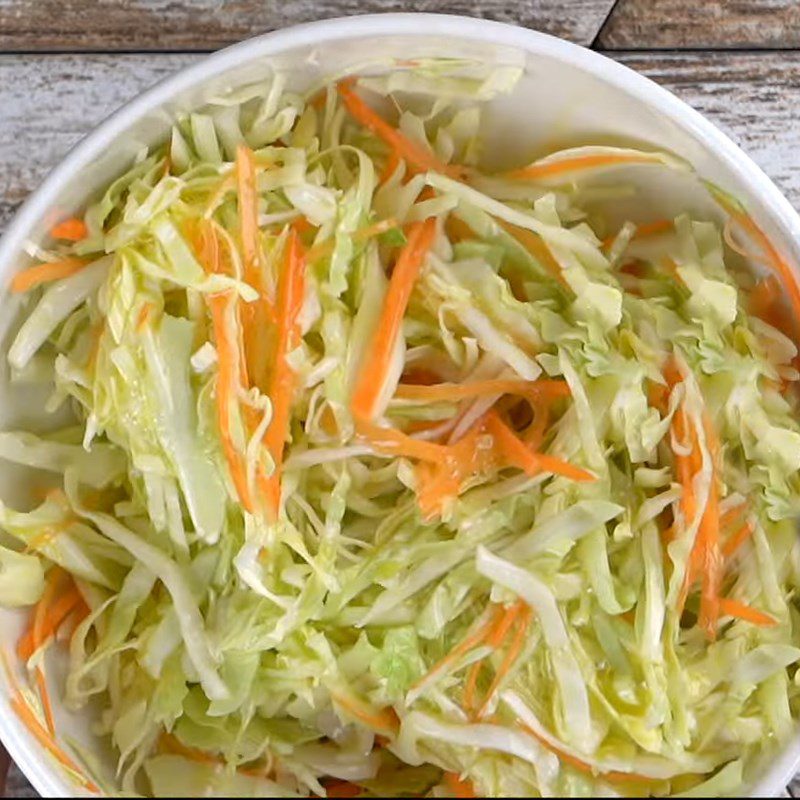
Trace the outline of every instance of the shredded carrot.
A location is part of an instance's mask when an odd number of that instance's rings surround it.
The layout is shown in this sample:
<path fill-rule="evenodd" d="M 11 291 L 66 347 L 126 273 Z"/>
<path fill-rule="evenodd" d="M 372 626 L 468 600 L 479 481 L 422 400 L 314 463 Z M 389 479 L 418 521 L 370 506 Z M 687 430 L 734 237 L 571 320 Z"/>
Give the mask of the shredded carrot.
<path fill-rule="evenodd" d="M 11 282 L 11 292 L 20 293 L 28 291 L 42 284 L 60 280 L 71 276 L 84 269 L 89 262 L 84 259 L 70 257 L 54 262 L 46 262 L 29 267 L 15 274 Z"/>
<path fill-rule="evenodd" d="M 723 545 L 721 550 L 723 558 L 727 559 L 731 558 L 748 539 L 752 536 L 754 529 L 752 522 L 747 521 L 738 528 L 736 532 L 729 537 Z"/>
<path fill-rule="evenodd" d="M 528 734 L 534 738 L 547 749 L 553 753 L 564 763 L 581 772 L 606 781 L 612 783 L 646 782 L 651 783 L 654 779 L 648 776 L 633 772 L 609 771 L 601 771 L 592 765 L 573 755 L 566 752 L 549 741 L 524 723 L 520 722 L 520 727 Z"/>
<path fill-rule="evenodd" d="M 532 450 L 537 450 L 543 445 L 544 437 L 550 418 L 550 406 L 544 404 L 536 408 L 533 421 L 526 431 L 522 435 L 522 439 L 527 447 Z"/>
<path fill-rule="evenodd" d="M 632 237 L 632 240 L 638 240 L 655 236 L 665 233 L 672 230 L 674 226 L 673 220 L 667 219 L 662 219 L 652 222 L 638 225 Z M 609 249 L 616 238 L 617 233 L 604 239 L 601 246 L 605 250 Z"/>
<path fill-rule="evenodd" d="M 725 528 L 737 521 L 743 516 L 747 509 L 747 503 L 744 501 L 730 508 L 720 516 L 720 527 Z"/>
<path fill-rule="evenodd" d="M 414 439 L 396 429 L 380 426 L 357 417 L 355 421 L 356 433 L 362 438 L 366 440 L 377 450 L 384 453 L 427 461 L 437 462 L 447 456 L 448 450 L 445 446 L 423 440 Z"/>
<path fill-rule="evenodd" d="M 659 163 L 659 158 L 645 153 L 639 154 L 602 154 L 580 156 L 542 163 L 540 162 L 506 173 L 506 177 L 514 179 L 537 180 L 555 177 L 579 170 L 624 164 Z"/>
<path fill-rule="evenodd" d="M 239 219 L 239 237 L 242 250 L 245 281 L 260 293 L 256 302 L 239 304 L 242 323 L 242 343 L 249 376 L 260 390 L 265 390 L 269 347 L 269 322 L 274 321 L 275 311 L 263 279 L 261 247 L 258 223 L 258 198 L 256 184 L 256 166 L 253 151 L 244 145 L 238 145 L 236 157 L 236 173 Z"/>
<path fill-rule="evenodd" d="M 460 400 L 499 394 L 509 394 L 525 396 L 535 399 L 542 398 L 552 399 L 570 396 L 568 384 L 562 380 L 545 380 L 531 381 L 507 379 L 490 379 L 459 384 L 445 383 L 434 385 L 417 385 L 402 383 L 398 385 L 395 395 L 398 399 L 416 400 L 429 402 L 450 401 L 455 402 Z"/>
<path fill-rule="evenodd" d="M 778 624 L 777 620 L 772 617 L 741 602 L 727 598 L 720 598 L 719 605 L 720 614 L 734 617 L 751 623 L 758 626 L 767 627 L 773 627 Z"/>
<path fill-rule="evenodd" d="M 731 218 L 761 247 L 767 263 L 782 283 L 788 296 L 793 312 L 796 336 L 800 331 L 800 286 L 794 269 L 772 243 L 768 237 L 760 227 L 746 212 L 723 196 L 715 193 L 715 198 L 722 208 L 727 211 Z"/>
<path fill-rule="evenodd" d="M 397 227 L 397 221 L 391 217 L 362 228 L 354 232 L 350 238 L 354 242 L 362 242 L 374 237 L 378 236 L 392 229 Z M 306 252 L 306 259 L 308 263 L 312 263 L 331 254 L 334 249 L 334 239 L 328 239 L 328 240 L 312 247 Z"/>
<path fill-rule="evenodd" d="M 325 792 L 325 796 L 329 798 L 350 798 L 357 797 L 362 793 L 362 788 L 358 785 L 349 781 L 339 780 L 331 780 L 324 783 Z"/>
<path fill-rule="evenodd" d="M 392 149 L 387 158 L 379 177 L 379 185 L 383 185 L 393 176 L 401 161 L 401 159 L 396 149 Z"/>
<path fill-rule="evenodd" d="M 704 422 L 704 428 L 713 466 L 709 495 L 705 510 L 698 531 L 702 576 L 699 624 L 705 631 L 710 641 L 716 639 L 716 625 L 719 615 L 719 602 L 722 578 L 722 558 L 719 545 L 720 526 L 719 521 L 719 511 L 718 464 L 720 448 L 716 435 L 712 428 L 710 421 L 706 418 Z"/>
<path fill-rule="evenodd" d="M 452 214 L 448 215 L 445 225 L 445 229 L 449 239 L 454 244 L 462 241 L 475 239 L 476 235 L 472 228 L 460 218 Z"/>
<path fill-rule="evenodd" d="M 472 664 L 467 675 L 462 702 L 462 706 L 469 716 L 475 709 L 475 698 L 477 690 L 477 683 L 484 664 L 483 659 Z"/>
<path fill-rule="evenodd" d="M 154 304 L 149 302 L 144 302 L 140 308 L 135 327 L 137 333 L 142 333 L 145 328 L 154 309 Z"/>
<path fill-rule="evenodd" d="M 46 641 L 57 633 L 61 625 L 71 612 L 81 604 L 83 598 L 77 587 L 73 585 L 71 589 L 64 593 L 42 612 L 43 617 L 37 633 L 35 629 L 35 623 L 18 642 L 17 653 L 21 660 L 27 662 L 36 650 L 43 645 Z M 46 599 L 43 595 L 39 605 Z"/>
<path fill-rule="evenodd" d="M 216 765 L 220 765 L 225 763 L 223 759 L 203 750 L 185 745 L 175 736 L 163 731 L 159 737 L 158 744 L 159 750 L 173 755 L 180 755 L 188 760 L 200 763 Z"/>
<path fill-rule="evenodd" d="M 351 404 L 353 415 L 367 420 L 372 419 L 376 412 L 378 399 L 390 367 L 396 341 L 400 331 L 404 314 L 417 278 L 432 244 L 436 229 L 435 218 L 430 218 L 425 221 L 412 224 L 409 231 L 408 240 L 396 262 L 383 303 L 380 319 L 372 339 L 373 343 L 365 359 L 356 382 Z"/>
<path fill-rule="evenodd" d="M 232 300 L 230 293 L 208 296 L 207 303 L 211 314 L 218 359 L 218 371 L 216 385 L 217 416 L 223 450 L 233 484 L 240 501 L 248 513 L 253 513 L 254 509 L 247 478 L 243 454 L 238 450 L 232 438 L 231 425 L 231 415 L 236 399 L 236 364 L 240 353 L 229 337 L 225 318 Z"/>
<path fill-rule="evenodd" d="M 542 266 L 553 277 L 564 287 L 568 287 L 560 266 L 550 251 L 545 241 L 537 234 L 531 231 L 500 219 L 496 219 L 497 224 L 518 241 Z"/>
<path fill-rule="evenodd" d="M 424 676 L 414 684 L 412 688 L 417 688 L 428 680 L 434 675 L 442 671 L 456 662 L 471 650 L 485 642 L 492 628 L 503 612 L 501 608 L 497 607 L 492 612 L 488 621 L 481 625 L 432 666 Z"/>
<path fill-rule="evenodd" d="M 441 379 L 438 373 L 432 370 L 423 368 L 413 368 L 405 370 L 401 378 L 402 384 L 417 386 L 431 386 L 440 382 Z"/>
<path fill-rule="evenodd" d="M 55 725 L 51 701 L 47 687 L 45 674 L 43 669 L 40 665 L 36 670 L 36 686 L 41 700 L 46 726 L 51 736 L 55 736 Z"/>
<path fill-rule="evenodd" d="M 10 705 L 28 730 L 45 750 L 49 752 L 55 759 L 78 778 L 82 784 L 88 791 L 99 794 L 98 787 L 82 775 L 81 771 L 68 755 L 58 746 L 48 732 L 36 717 L 21 695 L 17 695 L 10 698 Z"/>
<path fill-rule="evenodd" d="M 274 470 L 267 483 L 267 497 L 268 509 L 275 519 L 277 515 L 280 499 L 280 477 L 284 448 L 288 434 L 295 377 L 287 357 L 299 344 L 300 334 L 298 319 L 304 302 L 305 284 L 305 260 L 299 240 L 295 232 L 290 231 L 285 250 L 284 262 L 279 279 L 276 315 L 277 323 L 277 333 L 274 349 L 274 358 L 269 387 L 269 394 L 272 405 L 272 419 L 265 433 L 263 442 L 273 458 Z"/>
<path fill-rule="evenodd" d="M 357 121 L 385 142 L 397 153 L 398 157 L 405 160 L 418 171 L 434 171 L 456 178 L 462 177 L 464 171 L 461 166 L 444 164 L 437 157 L 420 145 L 409 139 L 384 120 L 359 97 L 352 88 L 353 80 L 344 80 L 337 84 L 338 92 L 348 111 Z"/>
<path fill-rule="evenodd" d="M 375 709 L 368 704 L 356 697 L 338 692 L 331 692 L 331 696 L 334 702 L 348 714 L 369 727 L 381 733 L 394 737 L 399 732 L 399 720 L 393 708 L 389 707 L 381 709 Z"/>
<path fill-rule="evenodd" d="M 525 445 L 501 419 L 495 412 L 491 411 L 487 413 L 487 429 L 496 439 L 496 443 L 500 450 L 505 456 L 509 464 L 524 470 L 527 474 L 534 475 L 544 471 L 563 476 L 573 480 L 583 482 L 597 480 L 593 474 L 583 469 L 555 457 L 530 451 Z"/>
<path fill-rule="evenodd" d="M 483 702 L 477 712 L 476 716 L 479 720 L 484 716 L 495 694 L 515 663 L 525 643 L 532 614 L 530 607 L 524 604 L 519 613 L 515 634 L 487 692 Z"/>
<path fill-rule="evenodd" d="M 449 772 L 444 772 L 444 778 L 447 790 L 452 794 L 447 796 L 458 798 L 475 798 L 476 795 L 471 781 L 465 780 L 455 773 Z"/>
<path fill-rule="evenodd" d="M 71 218 L 63 221 L 52 227 L 49 234 L 54 238 L 76 242 L 86 238 L 88 234 L 88 230 L 84 221 L 78 218 Z"/>

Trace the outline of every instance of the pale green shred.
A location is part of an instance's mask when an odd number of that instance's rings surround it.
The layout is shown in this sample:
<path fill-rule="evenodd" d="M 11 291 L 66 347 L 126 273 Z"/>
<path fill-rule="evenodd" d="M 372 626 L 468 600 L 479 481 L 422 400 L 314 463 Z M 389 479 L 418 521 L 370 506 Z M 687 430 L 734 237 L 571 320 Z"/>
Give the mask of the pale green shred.
<path fill-rule="evenodd" d="M 141 795 L 292 797 L 348 791 L 366 796 L 446 796 L 456 788 L 482 796 L 727 796 L 743 791 L 772 753 L 791 738 L 800 712 L 800 551 L 794 522 L 800 508 L 797 336 L 779 309 L 754 308 L 748 295 L 757 280 L 723 234 L 724 215 L 681 215 L 648 232 L 646 215 L 621 223 L 612 206 L 635 191 L 625 174 L 670 170 L 693 176 L 687 163 L 669 154 L 593 145 L 551 153 L 525 174 L 482 173 L 482 104 L 512 91 L 523 70 L 512 64 L 493 69 L 468 61 L 426 59 L 396 64 L 350 84 L 422 156 L 393 160 L 391 145 L 349 113 L 334 85 L 300 96 L 284 73 L 228 93 L 174 122 L 168 141 L 144 154 L 83 214 L 88 235 L 79 242 L 47 242 L 39 257 L 84 257 L 84 269 L 35 290 L 8 353 L 13 385 L 51 387 L 47 410 L 74 417 L 69 427 L 16 428 L 0 433 L 0 458 L 15 464 L 33 490 L 26 506 L 0 505 L 0 527 L 9 536 L 0 550 L 0 604 L 28 607 L 75 582 L 89 610 L 71 618 L 66 681 L 60 686 L 62 706 L 98 711 L 94 730 L 117 759 L 114 769 L 99 768 L 83 741 L 70 750 L 106 790 Z M 350 404 L 375 340 L 399 253 L 420 222 L 436 226 L 383 373 L 372 374 L 380 424 L 444 450 L 439 463 L 398 456 L 360 432 Z M 295 344 L 285 356 L 292 383 L 282 472 L 268 444 L 282 407 L 270 379 L 287 247 L 294 236 L 306 253 Z M 484 467 L 442 488 L 462 440 L 474 435 L 474 454 L 501 452 L 490 411 L 501 415 L 527 457 Z M 559 389 L 554 399 L 490 389 L 463 400 L 445 388 L 428 399 L 397 395 L 398 382 L 461 384 L 494 380 Z M 248 222 L 239 201 L 241 166 L 251 157 L 255 172 L 256 257 L 242 239 Z M 703 592 L 715 558 L 721 563 L 718 595 L 739 604 L 720 608 L 708 637 Z M 281 494 L 276 515 L 269 511 L 264 487 L 277 478 Z M 707 184 L 722 209 L 744 213 L 736 200 Z M 740 549 L 723 557 L 718 548 L 741 532 Z M 234 340 L 233 366 L 217 337 Z M 224 409 L 224 380 L 235 381 Z M 705 540 L 712 559 L 697 563 Z"/>

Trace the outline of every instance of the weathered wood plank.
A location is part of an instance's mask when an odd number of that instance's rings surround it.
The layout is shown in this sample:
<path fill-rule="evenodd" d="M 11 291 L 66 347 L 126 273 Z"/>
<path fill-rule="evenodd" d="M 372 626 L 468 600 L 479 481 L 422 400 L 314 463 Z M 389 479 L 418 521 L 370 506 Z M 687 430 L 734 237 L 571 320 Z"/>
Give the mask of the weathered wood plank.
<path fill-rule="evenodd" d="M 0 51 L 157 51 L 176 50 L 199 51 L 212 50 L 263 32 L 313 20 L 371 12 L 412 11 L 462 14 L 509 22 L 543 31 L 584 44 L 591 44 L 615 0 L 520 0 L 511 4 L 505 0 L 313 0 L 106 0 L 101 4 L 75 0 L 0 0 Z"/>
<path fill-rule="evenodd" d="M 32 787 L 16 765 L 11 763 L 8 770 L 4 796 L 11 798 L 37 798 L 39 796 Z"/>
<path fill-rule="evenodd" d="M 698 49 L 731 48 L 752 49 L 775 48 L 783 49 L 800 47 L 800 4 L 795 0 L 667 0 L 619 0 L 599 35 L 597 43 L 599 47 L 613 49 Z"/>
<path fill-rule="evenodd" d="M 92 55 L 0 56 L 0 211 L 0 228 L 4 226 L 15 209 L 66 151 L 82 136 L 111 111 L 149 85 L 200 57 L 192 54 L 163 54 L 155 55 Z M 796 206 L 800 207 L 800 162 L 794 155 L 800 151 L 800 129 L 796 124 L 796 110 L 800 105 L 800 53 L 763 54 L 697 53 L 617 53 L 616 58 L 670 88 L 728 132 L 773 178 Z"/>

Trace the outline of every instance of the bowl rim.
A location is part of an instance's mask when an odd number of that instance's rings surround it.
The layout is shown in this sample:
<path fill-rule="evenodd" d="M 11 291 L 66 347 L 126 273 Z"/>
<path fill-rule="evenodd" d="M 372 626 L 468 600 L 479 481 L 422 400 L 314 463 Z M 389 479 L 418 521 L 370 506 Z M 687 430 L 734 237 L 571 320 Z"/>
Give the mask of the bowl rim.
<path fill-rule="evenodd" d="M 130 124 L 171 100 L 174 96 L 243 63 L 298 47 L 362 36 L 412 35 L 421 39 L 445 35 L 497 45 L 515 47 L 601 76 L 602 80 L 667 117 L 676 126 L 711 149 L 728 170 L 751 191 L 758 210 L 787 236 L 787 240 L 800 253 L 800 216 L 766 173 L 730 138 L 695 109 L 647 77 L 601 53 L 545 33 L 512 24 L 459 15 L 435 13 L 380 13 L 331 18 L 308 22 L 254 36 L 210 54 L 164 78 L 126 102 L 80 139 L 48 174 L 18 209 L 0 240 L 0 281 L 10 268 L 14 255 L 21 250 L 31 230 L 56 201 L 64 186 L 104 148 L 114 142 Z M 41 796 L 68 796 L 76 791 L 57 768 L 50 765 L 41 748 L 13 713 L 4 688 L 0 693 L 0 736 L 9 754 Z M 796 734 L 750 789 L 754 797 L 781 792 L 800 765 L 800 739 Z"/>

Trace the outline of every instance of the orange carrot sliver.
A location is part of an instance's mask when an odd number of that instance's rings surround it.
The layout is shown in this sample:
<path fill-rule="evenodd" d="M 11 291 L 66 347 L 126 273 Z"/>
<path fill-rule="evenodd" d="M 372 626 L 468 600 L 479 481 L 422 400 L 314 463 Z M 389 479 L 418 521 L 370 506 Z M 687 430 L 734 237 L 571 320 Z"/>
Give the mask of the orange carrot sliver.
<path fill-rule="evenodd" d="M 249 513 L 253 513 L 253 504 L 248 484 L 243 454 L 238 450 L 233 440 L 231 430 L 231 415 L 235 401 L 236 383 L 236 364 L 239 357 L 238 351 L 228 336 L 225 318 L 232 298 L 229 293 L 208 296 L 207 301 L 211 313 L 218 359 L 218 371 L 216 385 L 217 417 L 223 451 L 234 487 L 241 503 Z"/>
<path fill-rule="evenodd" d="M 489 379 L 460 384 L 446 383 L 435 385 L 418 385 L 403 383 L 398 385 L 395 395 L 398 399 L 416 400 L 429 402 L 454 401 L 496 394 L 511 394 L 534 398 L 544 398 L 551 399 L 570 396 L 569 387 L 565 380 L 545 380 L 531 381 L 507 379 Z"/>
<path fill-rule="evenodd" d="M 727 559 L 732 557 L 738 550 L 752 535 L 754 531 L 754 525 L 749 521 L 745 521 L 726 541 L 723 545 L 721 550 L 723 557 Z"/>
<path fill-rule="evenodd" d="M 42 704 L 47 729 L 52 737 L 55 735 L 55 726 L 53 713 L 49 693 L 47 689 L 45 674 L 41 666 L 36 669 L 36 685 Z"/>
<path fill-rule="evenodd" d="M 658 163 L 659 159 L 645 153 L 640 154 L 601 154 L 580 156 L 542 163 L 535 163 L 526 167 L 510 171 L 505 175 L 510 178 L 533 180 L 556 177 L 563 174 L 585 169 L 624 164 Z"/>
<path fill-rule="evenodd" d="M 52 227 L 49 234 L 54 238 L 76 242 L 86 238 L 88 234 L 88 230 L 84 221 L 78 218 L 71 218 L 63 221 Z"/>
<path fill-rule="evenodd" d="M 522 722 L 521 727 L 524 731 L 557 756 L 559 760 L 579 771 L 612 783 L 645 782 L 651 783 L 655 780 L 648 776 L 633 772 L 609 771 L 601 771 L 592 765 L 573 755 L 566 752 L 552 743 Z"/>
<path fill-rule="evenodd" d="M 432 244 L 436 229 L 435 218 L 431 218 L 411 225 L 407 241 L 395 265 L 384 301 L 378 325 L 373 337 L 373 344 L 361 368 L 350 405 L 355 416 L 367 420 L 372 419 L 377 410 L 376 405 L 390 366 L 392 355 L 406 309 L 417 278 Z"/>
<path fill-rule="evenodd" d="M 500 418 L 495 412 L 488 412 L 487 417 L 487 429 L 497 439 L 497 444 L 506 457 L 510 465 L 516 466 L 530 475 L 534 475 L 544 471 L 563 476 L 573 480 L 583 482 L 597 480 L 593 474 L 558 458 L 539 453 L 531 452 L 515 434 Z"/>
<path fill-rule="evenodd" d="M 537 234 L 531 231 L 500 219 L 496 219 L 497 224 L 513 237 L 563 286 L 568 287 L 560 266 L 550 251 L 545 241 Z"/>
<path fill-rule="evenodd" d="M 356 432 L 361 438 L 365 439 L 377 450 L 384 453 L 427 461 L 438 462 L 448 455 L 448 447 L 423 440 L 415 439 L 395 429 L 381 426 L 357 417 L 355 421 Z"/>
<path fill-rule="evenodd" d="M 36 650 L 58 631 L 60 626 L 69 615 L 82 601 L 82 595 L 74 585 L 70 590 L 59 597 L 46 612 L 46 616 L 41 624 L 38 635 L 39 639 L 37 644 L 33 629 L 29 630 L 20 640 L 17 646 L 17 654 L 21 660 L 28 661 Z"/>
<path fill-rule="evenodd" d="M 487 692 L 482 705 L 475 716 L 480 720 L 485 714 L 491 701 L 498 690 L 502 682 L 508 674 L 516 661 L 524 645 L 528 630 L 532 613 L 530 607 L 523 604 L 519 616 L 516 632 Z"/>
<path fill-rule="evenodd" d="M 632 241 L 659 235 L 667 232 L 673 229 L 674 225 L 673 220 L 667 219 L 663 219 L 652 222 L 638 225 L 632 237 Z M 601 246 L 606 251 L 616 239 L 617 233 L 604 239 Z"/>
<path fill-rule="evenodd" d="M 287 241 L 284 262 L 279 279 L 276 315 L 277 325 L 277 335 L 274 347 L 274 361 L 269 386 L 269 394 L 272 405 L 272 418 L 264 436 L 264 443 L 272 457 L 275 468 L 267 483 L 267 502 L 270 513 L 276 518 L 280 499 L 280 476 L 284 448 L 288 432 L 294 386 L 294 373 L 287 360 L 288 354 L 298 346 L 300 338 L 298 319 L 304 301 L 305 283 L 305 261 L 297 234 L 292 230 Z"/>
<path fill-rule="evenodd" d="M 377 731 L 394 737 L 399 729 L 399 720 L 393 708 L 375 709 L 357 698 L 332 691 L 331 695 L 334 702 L 351 716 Z"/>
<path fill-rule="evenodd" d="M 777 620 L 767 614 L 738 601 L 727 598 L 720 598 L 719 605 L 720 614 L 734 617 L 762 627 L 773 627 L 778 624 Z"/>
<path fill-rule="evenodd" d="M 42 284 L 60 280 L 71 276 L 85 268 L 89 262 L 84 259 L 70 257 L 54 262 L 46 262 L 29 267 L 15 274 L 11 282 L 11 292 L 20 293 L 28 291 Z"/>
<path fill-rule="evenodd" d="M 471 782 L 463 779 L 455 773 L 449 772 L 444 772 L 444 778 L 447 790 L 451 793 L 449 796 L 456 798 L 472 798 L 476 797 L 475 791 Z"/>
<path fill-rule="evenodd" d="M 36 717 L 25 701 L 18 694 L 10 698 L 10 704 L 19 718 L 31 734 L 39 743 L 49 753 L 61 764 L 77 777 L 85 788 L 94 793 L 99 793 L 99 789 L 90 781 L 83 776 L 81 771 L 68 755 L 56 744 L 48 732 Z"/>
<path fill-rule="evenodd" d="M 347 110 L 357 121 L 386 143 L 402 158 L 419 171 L 435 171 L 456 178 L 461 177 L 463 169 L 455 165 L 446 165 L 425 148 L 409 139 L 384 120 L 359 97 L 352 88 L 352 81 L 344 80 L 337 83 L 337 89 Z"/>

